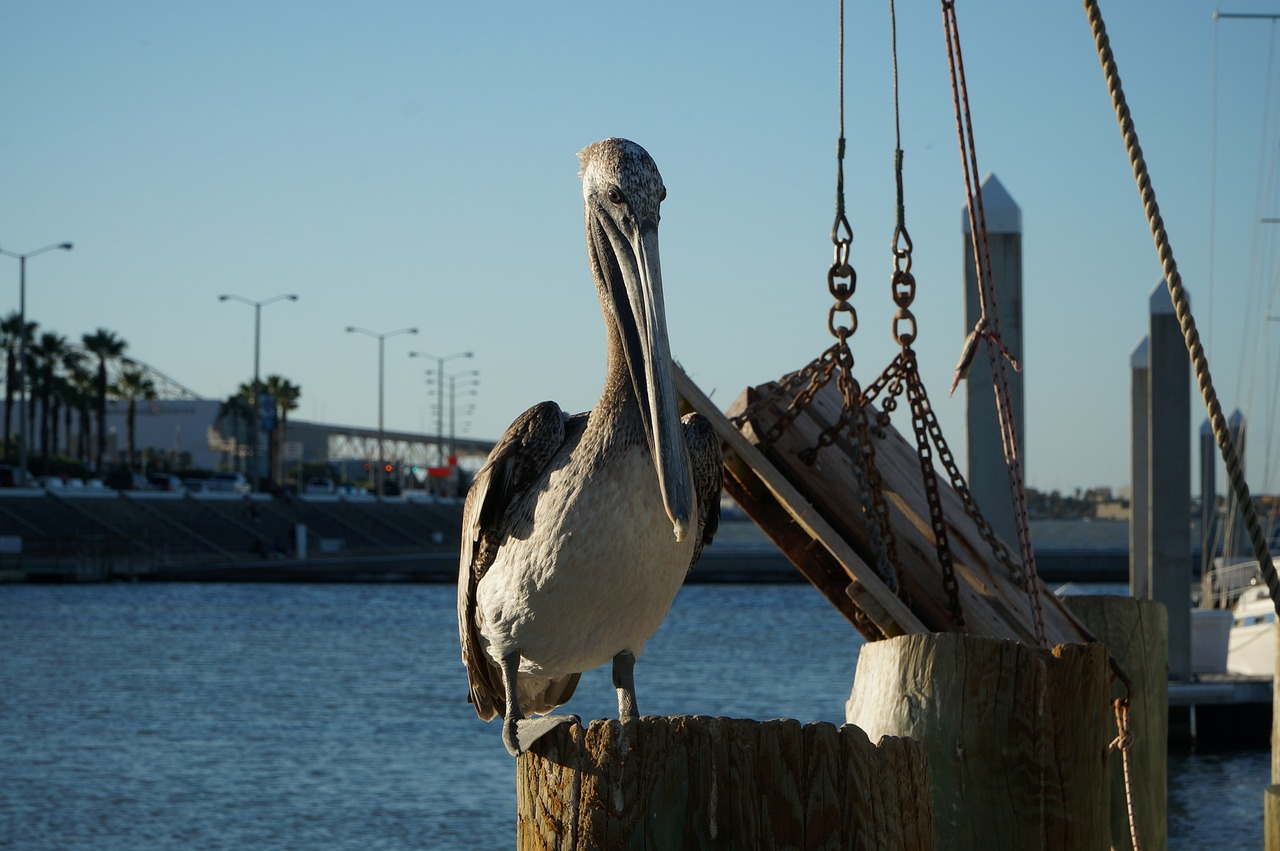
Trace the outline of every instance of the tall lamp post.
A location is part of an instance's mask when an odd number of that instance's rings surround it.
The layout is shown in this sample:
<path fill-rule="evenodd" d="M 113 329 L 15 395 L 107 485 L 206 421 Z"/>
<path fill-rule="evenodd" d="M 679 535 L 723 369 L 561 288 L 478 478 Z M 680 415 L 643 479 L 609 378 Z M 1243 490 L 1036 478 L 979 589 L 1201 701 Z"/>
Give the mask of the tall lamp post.
<path fill-rule="evenodd" d="M 253 390 L 254 418 L 252 425 L 252 455 L 253 459 L 252 482 L 254 492 L 260 491 L 260 476 L 259 437 L 262 422 L 261 409 L 259 368 L 260 362 L 260 351 L 261 307 L 281 300 L 298 301 L 297 294 L 283 294 L 259 301 L 252 300 L 242 296 L 233 294 L 223 294 L 218 296 L 219 301 L 235 300 L 254 307 L 254 359 Z"/>
<path fill-rule="evenodd" d="M 479 378 L 480 370 L 468 370 L 462 372 L 446 375 L 449 391 L 448 408 L 449 412 L 448 451 L 450 458 L 455 457 L 457 453 L 456 446 L 456 425 L 457 399 L 478 395 Z M 428 371 L 427 376 L 427 382 L 428 388 L 437 382 L 437 378 Z M 463 389 L 462 393 L 457 392 L 459 388 Z"/>
<path fill-rule="evenodd" d="M 437 403 L 437 440 L 438 466 L 443 467 L 448 465 L 444 447 L 443 409 L 443 396 L 444 380 L 443 367 L 446 362 L 459 358 L 472 358 L 474 353 L 470 351 L 454 353 L 446 356 L 438 356 L 422 352 L 413 351 L 409 353 L 410 358 L 417 357 L 426 358 L 436 361 L 437 367 L 436 381 L 438 398 Z"/>
<path fill-rule="evenodd" d="M 381 498 L 384 492 L 383 463 L 383 427 L 384 395 L 383 391 L 384 379 L 384 345 L 387 338 L 405 333 L 418 334 L 418 329 L 413 327 L 400 329 L 384 333 L 377 333 L 366 329 L 353 326 L 348 326 L 345 330 L 349 333 L 360 333 L 376 338 L 379 346 L 378 373 L 378 456 L 375 473 L 375 490 L 377 497 Z"/>
<path fill-rule="evenodd" d="M 71 241 L 49 245 L 28 253 L 18 253 L 0 248 L 0 254 L 18 259 L 20 266 L 20 294 L 18 335 L 19 339 L 19 380 L 18 393 L 22 406 L 19 427 L 19 475 L 25 485 L 25 478 L 28 474 L 28 447 L 29 439 L 28 430 L 29 414 L 28 407 L 30 403 L 26 396 L 26 341 L 25 304 L 25 272 L 27 259 L 55 249 L 70 251 L 73 247 Z"/>

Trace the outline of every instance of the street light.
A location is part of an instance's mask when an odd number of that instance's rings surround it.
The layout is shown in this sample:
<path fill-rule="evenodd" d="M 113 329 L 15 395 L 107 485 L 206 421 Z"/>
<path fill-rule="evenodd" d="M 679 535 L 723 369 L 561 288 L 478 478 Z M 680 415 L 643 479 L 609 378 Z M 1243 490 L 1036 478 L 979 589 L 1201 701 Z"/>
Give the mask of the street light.
<path fill-rule="evenodd" d="M 448 404 L 449 416 L 449 458 L 457 456 L 456 443 L 456 419 L 457 407 L 456 402 L 459 397 L 478 396 L 480 370 L 468 370 L 446 376 L 449 388 L 449 400 Z M 427 377 L 428 386 L 436 383 L 436 379 L 428 372 Z M 463 393 L 457 393 L 459 387 L 463 388 Z"/>
<path fill-rule="evenodd" d="M 24 483 L 27 475 L 29 406 L 30 402 L 26 397 L 26 350 L 25 295 L 25 272 L 27 259 L 55 249 L 70 251 L 73 247 L 71 241 L 48 245 L 37 250 L 21 254 L 0 248 L 0 254 L 18 259 L 20 264 L 20 296 L 18 333 L 19 337 L 19 376 L 18 395 L 23 405 L 20 419 L 19 442 L 19 474 Z"/>
<path fill-rule="evenodd" d="M 375 493 L 380 499 L 384 493 L 383 474 L 383 420 L 384 400 L 383 388 L 384 366 L 384 343 L 387 338 L 405 333 L 418 334 L 418 328 L 405 328 L 380 334 L 366 329 L 353 326 L 347 326 L 346 333 L 361 333 L 378 339 L 379 344 L 378 379 L 378 456 L 375 473 Z"/>
<path fill-rule="evenodd" d="M 255 324 L 254 329 L 254 369 L 252 390 L 256 419 L 252 424 L 252 454 L 253 460 L 252 483 L 254 492 L 260 491 L 260 477 L 259 434 L 262 425 L 259 375 L 260 349 L 261 307 L 281 300 L 298 301 L 297 294 L 283 294 L 259 301 L 252 300 L 242 296 L 233 294 L 223 294 L 218 296 L 219 301 L 235 300 L 254 307 Z"/>
<path fill-rule="evenodd" d="M 445 362 L 458 358 L 470 358 L 474 355 L 471 351 L 455 353 L 443 357 L 421 352 L 414 351 L 409 353 L 410 358 L 419 357 L 431 359 L 437 361 L 437 440 L 438 466 L 447 466 L 447 459 L 444 453 L 443 413 L 443 367 Z"/>

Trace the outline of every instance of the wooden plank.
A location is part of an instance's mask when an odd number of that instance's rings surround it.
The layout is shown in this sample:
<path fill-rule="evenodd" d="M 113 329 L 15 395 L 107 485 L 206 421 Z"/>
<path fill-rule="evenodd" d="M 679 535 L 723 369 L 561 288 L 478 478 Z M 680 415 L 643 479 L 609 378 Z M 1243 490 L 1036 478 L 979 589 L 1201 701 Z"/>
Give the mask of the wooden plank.
<path fill-rule="evenodd" d="M 832 527 L 825 517 L 726 418 L 677 365 L 676 378 L 678 393 L 691 408 L 706 416 L 731 455 L 727 480 L 742 476 L 744 481 L 739 483 L 745 495 L 750 494 L 749 504 L 762 511 L 770 500 L 800 529 L 825 550 L 846 575 L 836 588 L 828 582 L 817 587 L 843 612 L 848 612 L 849 599 L 845 591 L 850 581 L 858 581 L 875 600 L 882 612 L 891 620 L 879 627 L 889 635 L 928 631 L 920 619 L 886 586 L 869 566 Z M 767 534 L 787 526 L 769 505 L 771 513 L 766 519 L 769 525 L 756 521 Z M 795 549 L 793 540 L 791 549 L 782 549 L 791 561 L 804 572 L 809 559 Z M 749 507 L 740 503 L 750 514 Z"/>
<path fill-rule="evenodd" d="M 943 585 L 917 451 L 891 425 L 872 437 L 896 543 L 902 594 L 926 631 L 957 631 L 1011 638 L 1028 643 L 1036 643 L 1034 618 L 1027 593 L 995 557 L 959 496 L 944 478 L 939 478 L 939 491 L 965 624 L 954 622 Z M 802 457 L 840 417 L 843 401 L 833 383 L 822 388 L 798 417 L 760 454 L 793 486 L 799 499 L 818 510 L 836 535 L 849 544 L 864 566 L 874 561 L 875 547 L 857 501 L 859 486 L 850 460 L 855 452 L 846 431 L 837 432 L 830 446 L 819 451 L 811 465 Z M 1049 644 L 1087 642 L 1093 638 L 1041 582 L 1036 587 Z M 757 434 L 782 416 L 785 399 L 765 405 L 755 419 L 743 425 L 743 436 L 755 443 L 761 442 Z M 744 409 L 757 392 L 767 392 L 767 388 L 745 392 L 728 413 Z M 883 601 L 883 594 L 872 594 L 875 604 Z M 865 582 L 868 592 L 876 587 Z M 880 588 L 888 589 L 875 577 Z"/>

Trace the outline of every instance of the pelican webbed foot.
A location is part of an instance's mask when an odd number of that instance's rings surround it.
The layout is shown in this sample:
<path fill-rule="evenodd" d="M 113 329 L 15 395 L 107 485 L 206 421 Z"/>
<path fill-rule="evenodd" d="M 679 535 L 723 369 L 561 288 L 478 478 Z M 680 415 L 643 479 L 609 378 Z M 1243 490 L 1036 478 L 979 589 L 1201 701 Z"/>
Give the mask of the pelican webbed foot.
<path fill-rule="evenodd" d="M 582 724 L 578 715 L 547 715 L 533 718 L 513 718 L 504 720 L 503 731 L 503 741 L 510 754 L 514 757 L 529 750 L 535 742 L 562 724 Z"/>
<path fill-rule="evenodd" d="M 516 693 L 516 685 L 521 654 L 517 651 L 504 656 L 501 666 L 506 698 L 506 711 L 503 718 L 502 739 L 509 753 L 514 757 L 529 750 L 537 740 L 563 723 L 582 723 L 577 715 L 549 715 L 532 718 L 525 718 Z"/>

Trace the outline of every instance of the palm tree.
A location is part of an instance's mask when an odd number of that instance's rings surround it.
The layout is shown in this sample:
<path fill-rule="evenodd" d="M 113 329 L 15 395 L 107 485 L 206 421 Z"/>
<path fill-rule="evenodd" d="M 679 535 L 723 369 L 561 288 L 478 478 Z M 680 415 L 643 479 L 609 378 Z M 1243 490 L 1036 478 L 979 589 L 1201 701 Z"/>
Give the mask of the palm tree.
<path fill-rule="evenodd" d="M 83 344 L 85 349 L 98 358 L 98 365 L 95 389 L 97 428 L 96 468 L 101 471 L 106 448 L 106 406 L 108 390 L 107 373 L 107 362 L 121 358 L 127 346 L 126 342 L 107 329 L 99 328 L 92 334 L 83 334 Z"/>
<path fill-rule="evenodd" d="M 76 359 L 75 365 L 69 367 L 68 377 L 71 388 L 70 400 L 66 409 L 68 444 L 71 436 L 70 419 L 73 407 L 79 418 L 79 429 L 74 448 L 68 447 L 68 455 L 83 463 L 87 462 L 90 456 L 91 415 L 94 400 L 95 376 L 85 365 L 83 357 Z"/>
<path fill-rule="evenodd" d="M 60 366 L 60 374 L 56 383 L 54 397 L 55 422 L 54 426 L 55 434 L 57 429 L 56 418 L 60 408 L 64 415 L 65 456 L 74 457 L 72 441 L 72 414 L 78 403 L 79 390 L 76 385 L 77 373 L 83 371 L 84 353 L 69 343 L 64 351 Z M 56 440 L 53 452 L 57 453 Z"/>
<path fill-rule="evenodd" d="M 240 385 L 236 394 L 229 397 L 220 405 L 216 420 L 216 427 L 224 434 L 229 433 L 236 447 L 234 455 L 237 459 L 241 457 L 239 448 L 243 443 L 244 425 L 251 423 L 255 413 L 252 389 L 248 383 Z"/>
<path fill-rule="evenodd" d="M 276 413 L 276 426 L 273 432 L 270 451 L 272 478 L 277 481 L 284 479 L 283 471 L 283 455 L 287 426 L 288 413 L 297 409 L 301 391 L 300 387 L 277 375 L 272 375 L 267 378 L 266 389 L 273 399 Z"/>
<path fill-rule="evenodd" d="M 14 398 L 18 393 L 19 375 L 17 350 L 20 336 L 20 315 L 14 311 L 0 322 L 0 339 L 3 343 L 6 361 L 5 372 L 5 397 L 3 435 L 4 453 L 7 461 L 10 450 L 11 425 L 14 403 Z M 33 337 L 37 326 L 36 322 L 27 322 L 25 332 L 28 341 Z"/>
<path fill-rule="evenodd" d="M 56 445 L 57 413 L 56 409 L 55 388 L 57 373 L 70 349 L 66 338 L 55 333 L 47 332 L 41 335 L 36 345 L 28 349 L 32 357 L 32 409 L 39 402 L 40 445 L 42 457 L 47 461 L 51 456 L 51 445 Z"/>
<path fill-rule="evenodd" d="M 135 426 L 136 400 L 152 400 L 158 398 L 154 381 L 139 368 L 133 367 L 122 371 L 116 390 L 119 397 L 127 401 L 126 418 L 127 442 L 128 452 L 127 461 L 128 469 L 133 470 L 135 455 Z"/>

